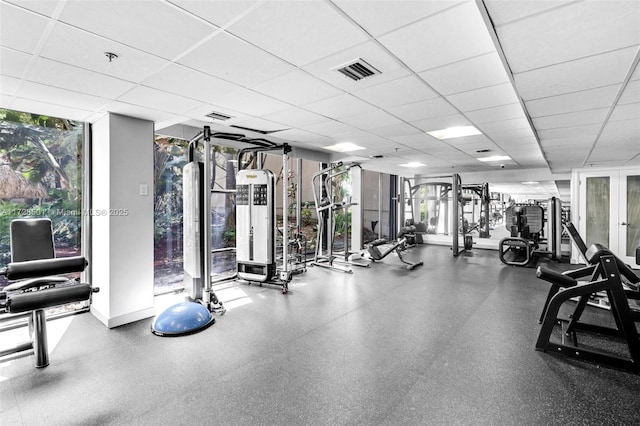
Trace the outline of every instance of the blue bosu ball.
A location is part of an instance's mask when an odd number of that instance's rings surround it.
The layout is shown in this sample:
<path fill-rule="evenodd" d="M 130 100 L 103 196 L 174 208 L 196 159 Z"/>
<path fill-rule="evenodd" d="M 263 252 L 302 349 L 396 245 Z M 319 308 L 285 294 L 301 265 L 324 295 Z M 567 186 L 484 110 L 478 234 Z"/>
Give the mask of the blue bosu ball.
<path fill-rule="evenodd" d="M 205 329 L 214 323 L 215 319 L 206 307 L 198 303 L 192 302 L 182 302 L 168 308 L 157 316 L 151 327 L 153 334 L 160 336 L 180 336 L 194 333 Z"/>

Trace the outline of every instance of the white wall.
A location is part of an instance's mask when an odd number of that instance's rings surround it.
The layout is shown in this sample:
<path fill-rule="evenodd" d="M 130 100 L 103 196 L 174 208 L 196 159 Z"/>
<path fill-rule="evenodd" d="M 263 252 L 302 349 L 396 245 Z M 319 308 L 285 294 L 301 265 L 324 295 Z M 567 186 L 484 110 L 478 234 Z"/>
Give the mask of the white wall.
<path fill-rule="evenodd" d="M 109 114 L 95 123 L 92 130 L 93 139 L 92 172 L 93 217 L 92 228 L 92 284 L 100 288 L 100 292 L 94 295 L 91 312 L 102 322 L 110 328 L 154 316 L 153 285 L 154 281 L 153 254 L 154 250 L 153 225 L 153 148 L 154 122 L 113 114 Z M 141 185 L 147 185 L 147 195 L 141 195 Z"/>

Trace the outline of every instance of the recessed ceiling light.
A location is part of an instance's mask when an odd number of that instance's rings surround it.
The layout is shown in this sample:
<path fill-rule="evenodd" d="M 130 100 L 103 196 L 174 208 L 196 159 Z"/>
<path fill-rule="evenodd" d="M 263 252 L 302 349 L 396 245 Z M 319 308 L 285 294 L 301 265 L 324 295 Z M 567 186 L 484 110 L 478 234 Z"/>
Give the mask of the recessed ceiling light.
<path fill-rule="evenodd" d="M 462 137 L 482 134 L 478 129 L 473 126 L 459 126 L 428 132 L 426 132 L 430 135 L 440 140 L 444 139 L 457 138 Z"/>
<path fill-rule="evenodd" d="M 495 155 L 493 156 L 477 158 L 477 160 L 484 162 L 503 161 L 511 160 L 512 159 L 508 156 L 505 156 Z"/>
<path fill-rule="evenodd" d="M 535 185 L 540 183 L 537 181 L 523 181 L 525 182 L 521 182 L 521 184 L 530 185 Z"/>
<path fill-rule="evenodd" d="M 331 150 L 337 152 L 347 152 L 365 149 L 366 148 L 362 147 L 350 142 L 345 142 L 343 143 L 339 143 L 335 145 L 324 147 L 324 149 L 326 149 Z"/>
<path fill-rule="evenodd" d="M 421 167 L 425 167 L 426 165 L 419 162 L 411 162 L 404 164 L 400 164 L 399 166 L 403 167 L 414 168 Z"/>

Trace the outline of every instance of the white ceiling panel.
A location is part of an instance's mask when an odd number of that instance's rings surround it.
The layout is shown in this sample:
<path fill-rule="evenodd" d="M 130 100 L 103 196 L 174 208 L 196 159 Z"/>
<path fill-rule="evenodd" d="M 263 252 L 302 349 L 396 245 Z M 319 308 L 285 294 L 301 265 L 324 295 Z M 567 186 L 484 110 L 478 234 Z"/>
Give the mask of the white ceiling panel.
<path fill-rule="evenodd" d="M 432 131 L 439 130 L 451 127 L 462 126 L 470 125 L 471 123 L 463 115 L 459 114 L 453 114 L 447 116 L 432 118 L 421 120 L 411 122 L 411 124 L 425 131 Z"/>
<path fill-rule="evenodd" d="M 130 104 L 170 112 L 174 112 L 184 110 L 191 110 L 202 104 L 201 102 L 166 92 L 142 86 L 138 86 L 118 98 L 119 101 Z"/>
<path fill-rule="evenodd" d="M 6 106 L 7 107 L 15 110 L 43 115 L 63 117 L 71 120 L 84 121 L 88 121 L 89 116 L 92 116 L 93 112 L 84 110 L 76 106 L 70 107 L 65 106 L 58 103 L 49 103 L 39 100 L 19 98 L 11 98 L 11 104 Z"/>
<path fill-rule="evenodd" d="M 211 104 L 213 104 L 234 110 L 243 112 L 250 115 L 259 116 L 270 114 L 290 108 L 291 105 L 247 89 L 242 89 L 219 97 Z"/>
<path fill-rule="evenodd" d="M 0 38 L 2 46 L 22 51 L 28 53 L 35 53 L 50 21 L 49 19 L 9 4 L 4 3 L 0 3 L 0 15 L 1 19 L 0 32 Z M 25 31 L 26 27 L 30 31 Z"/>
<path fill-rule="evenodd" d="M 18 90 L 17 96 L 26 99 L 38 99 L 48 103 L 61 105 L 70 107 L 77 106 L 81 109 L 88 111 L 93 111 L 99 109 L 109 102 L 107 99 L 89 95 L 79 92 L 74 92 L 66 91 L 62 89 L 46 85 L 23 81 Z"/>
<path fill-rule="evenodd" d="M 215 31 L 216 27 L 202 21 L 188 14 L 177 12 L 175 7 L 163 2 L 153 2 L 153 13 L 148 13 L 151 1 L 131 1 L 103 0 L 91 2 L 84 0 L 68 0 L 60 16 L 60 21 L 68 23 L 74 26 L 115 41 L 170 60 L 181 54 L 198 42 Z"/>
<path fill-rule="evenodd" d="M 28 75 L 28 80 L 34 82 L 71 90 L 105 98 L 116 97 L 135 87 L 134 83 L 85 69 L 47 59 L 39 58 L 35 62 Z"/>
<path fill-rule="evenodd" d="M 245 120 L 241 120 L 233 124 L 235 125 L 251 129 L 256 129 L 261 131 L 265 131 L 269 132 L 274 131 L 288 130 L 289 128 L 279 123 L 277 123 L 267 120 L 259 118 L 250 118 Z M 272 136 L 278 136 L 276 133 Z"/>
<path fill-rule="evenodd" d="M 396 137 L 422 133 L 423 131 L 409 124 L 405 123 L 400 123 L 398 124 L 394 124 L 381 127 L 371 130 L 371 132 L 379 136 L 386 137 L 393 139 Z"/>
<path fill-rule="evenodd" d="M 329 118 L 313 113 L 297 107 L 293 107 L 270 114 L 263 115 L 263 118 L 272 121 L 294 127 L 303 127 L 331 120 Z"/>
<path fill-rule="evenodd" d="M 419 75 L 430 85 L 442 95 L 448 95 L 467 91 L 497 84 L 509 82 L 509 78 L 499 57 L 496 51 L 486 54 L 442 66 L 437 68 L 422 72 Z"/>
<path fill-rule="evenodd" d="M 303 127 L 302 129 L 310 132 L 315 133 L 326 136 L 335 135 L 333 134 L 340 135 L 354 131 L 353 127 L 350 126 L 335 120 L 331 120 L 316 124 Z M 340 140 L 337 142 L 341 142 L 344 140 Z"/>
<path fill-rule="evenodd" d="M 305 105 L 303 105 L 303 108 L 324 116 L 337 119 L 355 115 L 359 113 L 364 113 L 376 110 L 376 107 L 349 94 L 345 94 Z"/>
<path fill-rule="evenodd" d="M 447 99 L 455 106 L 462 111 L 471 111 L 490 108 L 515 103 L 519 101 L 510 83 L 505 83 L 469 91 L 448 96 Z"/>
<path fill-rule="evenodd" d="M 21 78 L 26 70 L 32 58 L 32 55 L 22 52 L 5 48 L 0 48 L 0 73 L 4 76 L 10 76 L 12 77 Z"/>
<path fill-rule="evenodd" d="M 617 105 L 614 109 L 609 119 L 609 123 L 610 122 L 625 120 L 631 120 L 633 119 L 640 120 L 640 103 L 632 103 L 634 104 Z"/>
<path fill-rule="evenodd" d="M 511 131 L 519 129 L 528 129 L 530 132 L 530 125 L 528 120 L 524 117 L 519 117 L 517 118 L 480 124 L 476 127 L 484 133 L 493 135 L 510 134 Z"/>
<path fill-rule="evenodd" d="M 601 127 L 601 124 L 590 124 L 588 125 L 576 126 L 557 128 L 541 130 L 538 130 L 538 134 L 541 140 L 549 139 L 553 139 L 567 137 L 580 137 L 585 136 L 585 137 L 597 135 Z"/>
<path fill-rule="evenodd" d="M 361 114 L 358 114 L 341 118 L 340 121 L 360 129 L 367 130 L 375 129 L 386 126 L 400 124 L 402 121 L 381 109 L 377 109 L 372 111 Z"/>
<path fill-rule="evenodd" d="M 387 108 L 389 112 L 403 120 L 408 121 L 416 121 L 424 119 L 433 118 L 456 114 L 458 113 L 457 109 L 444 99 L 440 97 L 436 98 Z"/>
<path fill-rule="evenodd" d="M 436 93 L 415 76 L 407 76 L 391 81 L 382 83 L 378 85 L 358 90 L 352 92 L 352 94 L 362 99 L 379 106 L 385 108 L 406 104 L 438 97 Z"/>
<path fill-rule="evenodd" d="M 219 97 L 238 90 L 242 87 L 190 68 L 176 64 L 172 64 L 143 81 L 143 85 L 176 94 L 186 97 L 206 102 L 214 103 Z"/>
<path fill-rule="evenodd" d="M 20 84 L 21 80 L 19 79 L 7 76 L 0 76 L 0 92 L 2 95 L 13 96 L 16 94 L 17 89 Z"/>
<path fill-rule="evenodd" d="M 196 16 L 209 22 L 219 27 L 221 27 L 229 23 L 233 20 L 243 16 L 260 2 L 256 0 L 169 0 L 169 2 L 174 4 Z"/>
<path fill-rule="evenodd" d="M 442 0 L 436 1 L 408 0 L 399 1 L 395 0 L 376 0 L 375 8 L 371 7 L 371 0 L 338 0 L 333 2 L 347 14 L 351 17 L 369 33 L 375 36 L 378 36 L 385 33 L 439 12 L 461 2 L 460 0 L 454 1 L 446 1 Z"/>
<path fill-rule="evenodd" d="M 291 65 L 237 38 L 227 34 L 219 34 L 201 46 L 197 48 L 179 60 L 179 63 L 203 72 L 243 86 L 254 85 L 281 75 L 294 69 Z"/>
<path fill-rule="evenodd" d="M 465 115 L 476 124 L 480 124 L 525 117 L 523 109 L 519 102 L 500 106 L 478 110 L 466 112 Z"/>
<path fill-rule="evenodd" d="M 343 49 L 365 41 L 367 37 L 360 29 L 350 23 L 337 11 L 326 2 L 306 1 L 277 1 L 264 3 L 258 8 L 236 23 L 230 26 L 228 31 L 276 55 L 297 66 L 301 66 L 329 55 Z"/>
<path fill-rule="evenodd" d="M 340 95 L 344 92 L 313 76 L 301 70 L 297 69 L 295 70 L 270 80 L 254 86 L 253 89 L 274 98 L 282 100 L 289 103 L 301 105 Z"/>
<path fill-rule="evenodd" d="M 552 96 L 620 83 L 625 79 L 629 68 L 638 50 L 637 46 L 584 58 L 513 75 L 520 95 L 525 100 L 539 99 Z"/>
<path fill-rule="evenodd" d="M 519 73 L 525 71 L 634 45 L 640 44 L 640 1 L 585 1 L 583 2 L 574 2 L 566 6 L 553 9 L 507 25 L 497 27 L 497 32 L 513 73 Z M 492 13 L 491 3 L 488 12 Z"/>
<path fill-rule="evenodd" d="M 629 82 L 626 86 L 623 92 L 618 101 L 618 105 L 640 102 L 640 80 L 635 80 Z"/>
<path fill-rule="evenodd" d="M 118 101 L 110 103 L 108 110 L 110 112 L 147 120 L 157 122 L 168 120 L 174 116 L 172 113 L 141 106 Z"/>
<path fill-rule="evenodd" d="M 622 145 L 626 146 L 628 145 L 637 149 L 640 144 L 640 121 L 634 119 L 630 120 L 608 123 L 603 130 L 596 146 L 601 146 L 604 150 L 607 147 Z"/>
<path fill-rule="evenodd" d="M 8 4 L 9 2 L 24 9 L 30 10 L 42 15 L 47 16 L 52 16 L 61 1 L 51 0 L 31 0 L 27 1 L 21 0 L 6 0 Z"/>
<path fill-rule="evenodd" d="M 422 20 L 380 37 L 379 41 L 416 72 L 420 72 L 450 63 L 494 51 L 494 45 L 485 26 L 475 2 L 466 2 L 458 6 L 446 10 L 436 15 Z"/>
<path fill-rule="evenodd" d="M 122 79 L 127 81 L 138 82 L 153 74 L 166 65 L 167 61 L 116 42 L 110 41 L 103 38 L 57 22 L 42 49 L 42 57 L 72 65 Z M 118 54 L 118 59 L 110 62 L 106 58 L 104 52 L 112 52 Z"/>
<path fill-rule="evenodd" d="M 595 135 L 591 136 L 575 136 L 556 138 L 546 138 L 540 143 L 544 149 L 561 146 L 572 146 L 576 147 L 583 146 L 591 146 L 595 140 Z"/>
<path fill-rule="evenodd" d="M 525 102 L 527 109 L 531 117 L 539 117 L 593 109 L 611 106 L 619 89 L 619 84 L 609 86 L 545 98 Z"/>
<path fill-rule="evenodd" d="M 598 109 L 586 110 L 584 111 L 553 115 L 544 117 L 534 118 L 532 120 L 536 129 L 541 130 L 575 126 L 597 123 L 602 123 L 607 115 L 609 108 L 596 108 Z"/>
<path fill-rule="evenodd" d="M 524 18 L 528 16 L 538 14 L 549 9 L 560 7 L 575 0 L 522 0 L 518 1 L 508 0 L 483 0 L 490 13 L 493 23 L 497 26 L 501 26 L 507 23 Z"/>

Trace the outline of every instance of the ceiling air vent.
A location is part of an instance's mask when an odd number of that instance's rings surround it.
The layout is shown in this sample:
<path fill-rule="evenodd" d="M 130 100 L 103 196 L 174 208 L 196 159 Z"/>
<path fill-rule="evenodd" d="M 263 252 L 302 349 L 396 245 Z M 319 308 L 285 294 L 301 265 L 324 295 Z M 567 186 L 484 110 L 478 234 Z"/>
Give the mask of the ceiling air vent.
<path fill-rule="evenodd" d="M 357 81 L 382 73 L 362 59 L 359 58 L 355 60 L 348 63 L 335 68 L 334 69 L 342 74 L 347 77 L 355 81 Z"/>
<path fill-rule="evenodd" d="M 222 113 L 216 112 L 215 111 L 205 115 L 215 120 L 225 121 L 230 119 L 234 117 Z"/>

